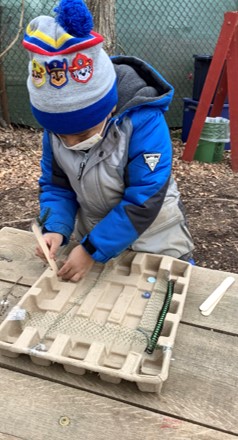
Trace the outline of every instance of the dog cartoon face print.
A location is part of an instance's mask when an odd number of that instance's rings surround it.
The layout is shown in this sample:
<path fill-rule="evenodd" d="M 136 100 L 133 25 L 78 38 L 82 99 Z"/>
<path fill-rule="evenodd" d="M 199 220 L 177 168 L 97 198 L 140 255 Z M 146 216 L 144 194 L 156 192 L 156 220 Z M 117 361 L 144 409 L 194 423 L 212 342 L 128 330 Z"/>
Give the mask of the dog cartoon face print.
<path fill-rule="evenodd" d="M 64 59 L 62 60 L 64 61 L 54 60 L 49 63 L 45 63 L 45 65 L 47 72 L 50 76 L 50 83 L 53 87 L 60 88 L 64 86 L 68 82 L 67 73 L 67 61 L 68 60 Z"/>
<path fill-rule="evenodd" d="M 45 78 L 46 71 L 44 67 L 34 59 L 32 61 L 32 80 L 34 85 L 39 88 L 40 87 L 46 82 L 46 76 Z"/>
<path fill-rule="evenodd" d="M 91 78 L 93 74 L 93 60 L 82 54 L 78 53 L 72 62 L 72 66 L 68 67 L 71 74 L 72 79 L 78 82 L 84 83 L 88 82 Z"/>

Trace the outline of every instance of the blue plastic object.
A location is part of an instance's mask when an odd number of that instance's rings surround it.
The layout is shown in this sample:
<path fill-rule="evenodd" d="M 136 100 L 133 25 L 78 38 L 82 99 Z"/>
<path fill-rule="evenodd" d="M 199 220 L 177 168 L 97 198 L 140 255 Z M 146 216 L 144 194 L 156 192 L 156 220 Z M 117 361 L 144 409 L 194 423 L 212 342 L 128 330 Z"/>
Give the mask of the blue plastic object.
<path fill-rule="evenodd" d="M 143 293 L 142 296 L 142 297 L 147 299 L 151 297 L 151 293 L 147 291 Z"/>

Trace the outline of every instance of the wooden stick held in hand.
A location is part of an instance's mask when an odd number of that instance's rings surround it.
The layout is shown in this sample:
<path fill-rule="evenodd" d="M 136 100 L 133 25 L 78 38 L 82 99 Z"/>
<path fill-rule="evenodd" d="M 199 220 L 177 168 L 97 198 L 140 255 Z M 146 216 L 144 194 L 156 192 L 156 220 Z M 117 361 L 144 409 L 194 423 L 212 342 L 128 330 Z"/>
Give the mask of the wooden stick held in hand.
<path fill-rule="evenodd" d="M 37 223 L 38 222 L 33 222 L 32 225 L 32 230 L 39 244 L 42 249 L 45 256 L 52 270 L 57 274 L 58 270 L 58 268 L 55 261 L 49 256 L 49 249 L 47 245 L 44 240 L 42 232 L 40 228 Z"/>

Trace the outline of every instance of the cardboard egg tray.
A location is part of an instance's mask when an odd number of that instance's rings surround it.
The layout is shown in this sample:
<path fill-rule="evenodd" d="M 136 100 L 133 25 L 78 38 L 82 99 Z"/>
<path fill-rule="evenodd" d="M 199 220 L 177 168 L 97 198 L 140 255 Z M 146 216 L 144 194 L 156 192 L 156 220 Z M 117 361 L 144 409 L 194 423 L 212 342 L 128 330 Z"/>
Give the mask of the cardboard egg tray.
<path fill-rule="evenodd" d="M 53 363 L 62 364 L 65 370 L 71 373 L 83 375 L 89 370 L 98 373 L 102 380 L 118 384 L 122 379 L 135 382 L 141 391 L 160 392 L 163 382 L 168 378 L 169 366 L 178 326 L 183 310 L 191 273 L 191 264 L 170 257 L 152 254 L 128 252 L 104 265 L 95 264 L 88 276 L 76 283 L 66 282 L 59 279 L 50 268 L 46 270 L 9 313 L 0 327 L 0 351 L 4 356 L 17 357 L 22 353 L 28 354 L 34 363 L 48 367 Z M 155 326 L 166 295 L 168 283 L 170 279 L 174 280 L 174 293 L 155 349 L 151 355 L 145 351 Z"/>

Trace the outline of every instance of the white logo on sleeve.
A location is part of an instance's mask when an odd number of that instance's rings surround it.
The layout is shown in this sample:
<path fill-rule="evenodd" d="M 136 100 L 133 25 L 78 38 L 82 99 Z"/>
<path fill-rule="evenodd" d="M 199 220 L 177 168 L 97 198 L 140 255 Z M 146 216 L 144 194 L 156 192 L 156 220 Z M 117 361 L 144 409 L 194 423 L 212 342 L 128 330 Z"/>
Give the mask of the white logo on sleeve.
<path fill-rule="evenodd" d="M 155 171 L 154 170 L 156 166 L 159 162 L 160 161 L 161 153 L 154 153 L 150 154 L 143 154 L 143 155 L 145 162 L 149 167 L 151 171 Z"/>

